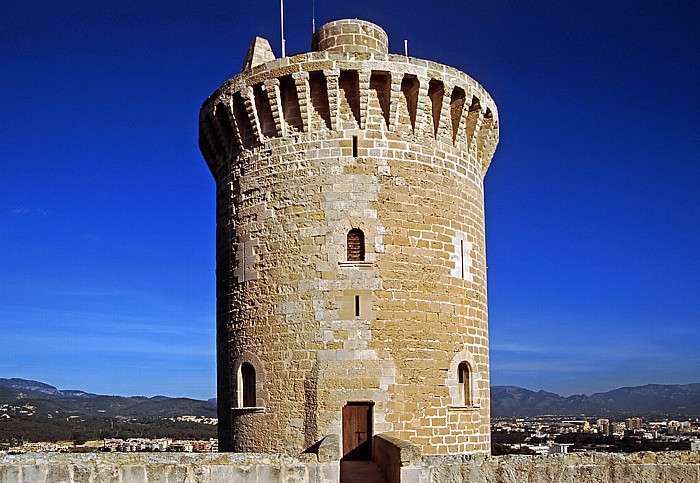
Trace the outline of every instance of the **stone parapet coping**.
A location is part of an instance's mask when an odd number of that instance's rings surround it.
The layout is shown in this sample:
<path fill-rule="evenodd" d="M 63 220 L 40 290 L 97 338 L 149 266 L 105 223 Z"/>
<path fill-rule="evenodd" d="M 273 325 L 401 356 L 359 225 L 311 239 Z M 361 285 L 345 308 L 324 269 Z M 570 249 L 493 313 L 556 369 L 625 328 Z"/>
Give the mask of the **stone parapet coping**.
<path fill-rule="evenodd" d="M 300 481 L 315 483 L 337 482 L 339 477 L 339 463 L 336 459 L 326 462 L 303 461 L 290 455 L 247 453 L 92 453 L 86 454 L 30 453 L 15 455 L 0 452 L 0 481 L 7 483 L 88 482 L 127 481 L 131 483 L 172 482 L 212 483 L 223 481 L 251 481 L 277 483 Z M 414 483 L 486 481 L 506 481 L 518 483 L 601 481 L 685 482 L 700 482 L 700 452 L 684 451 L 624 454 L 591 452 L 544 456 L 516 455 L 489 457 L 468 455 L 422 456 L 415 445 L 384 435 L 377 435 L 375 441 L 393 453 L 399 465 L 397 475 L 402 483 Z M 337 435 L 328 441 L 329 447 L 338 445 Z"/>

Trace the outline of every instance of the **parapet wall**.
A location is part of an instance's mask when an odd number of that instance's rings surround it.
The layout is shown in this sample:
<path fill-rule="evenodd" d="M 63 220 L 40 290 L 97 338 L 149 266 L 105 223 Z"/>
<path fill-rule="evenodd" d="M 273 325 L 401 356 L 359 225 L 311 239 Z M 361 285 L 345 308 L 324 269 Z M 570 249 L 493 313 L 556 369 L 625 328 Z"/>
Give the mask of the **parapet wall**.
<path fill-rule="evenodd" d="M 328 138 L 343 137 L 343 131 L 372 131 L 388 138 L 435 143 L 441 149 L 479 164 L 479 177 L 483 178 L 489 166 L 499 140 L 498 111 L 492 98 L 479 83 L 463 72 L 436 62 L 393 54 L 375 52 L 359 53 L 349 51 L 349 46 L 331 36 L 322 42 L 338 42 L 339 51 L 329 50 L 310 52 L 268 61 L 245 70 L 222 85 L 204 102 L 200 114 L 200 148 L 214 177 L 227 161 L 247 152 L 265 151 L 280 138 L 310 139 L 321 135 Z M 374 113 L 368 107 L 373 101 L 379 106 Z"/>
<path fill-rule="evenodd" d="M 454 456 L 440 457 L 427 456 L 422 460 L 423 467 L 419 478 L 402 478 L 402 483 L 441 483 L 445 482 L 456 483 L 491 481 L 521 483 L 568 483 L 595 482 L 694 483 L 700 482 L 700 452 L 645 452 L 628 454 L 604 453 L 583 453 L 543 456 L 516 455 L 486 458 L 474 458 Z"/>
<path fill-rule="evenodd" d="M 227 481 L 265 483 L 292 482 L 327 483 L 339 481 L 339 462 L 302 461 L 289 456 L 256 454 L 191 454 L 181 453 L 159 454 L 155 453 L 127 454 L 121 453 L 81 454 L 30 453 L 19 455 L 0 454 L 0 483 L 87 482 L 94 483 L 119 482 L 140 483 L 163 482 L 210 483 Z M 420 462 L 403 462 L 400 479 L 401 483 L 461 483 L 483 481 L 542 483 L 556 482 L 563 483 L 595 482 L 700 483 L 700 452 L 666 452 L 624 454 L 591 453 L 550 456 L 505 456 L 501 457 L 435 456 L 424 457 Z"/>
<path fill-rule="evenodd" d="M 221 453 L 215 454 L 185 453 L 95 453 L 85 454 L 29 453 L 18 455 L 0 454 L 0 483 L 155 483 L 214 483 L 225 482 L 248 483 L 285 483 L 289 482 L 334 483 L 339 482 L 339 461 L 305 461 L 285 455 Z"/>

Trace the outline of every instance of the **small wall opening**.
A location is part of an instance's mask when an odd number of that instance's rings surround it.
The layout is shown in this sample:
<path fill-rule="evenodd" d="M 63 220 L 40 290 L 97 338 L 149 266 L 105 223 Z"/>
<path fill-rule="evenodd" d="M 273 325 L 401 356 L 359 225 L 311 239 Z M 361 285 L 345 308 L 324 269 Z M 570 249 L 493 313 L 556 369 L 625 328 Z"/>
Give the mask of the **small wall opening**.
<path fill-rule="evenodd" d="M 270 103 L 267 94 L 263 89 L 263 84 L 256 84 L 253 89 L 255 105 L 260 126 L 261 133 L 266 137 L 273 137 L 277 135 L 276 127 L 272 113 Z"/>
<path fill-rule="evenodd" d="M 232 150 L 232 138 L 233 128 L 230 122 L 227 107 L 223 104 L 216 104 L 214 111 L 214 120 L 221 130 L 216 130 L 219 134 L 218 138 L 226 151 L 230 153 Z"/>
<path fill-rule="evenodd" d="M 416 116 L 417 110 L 418 100 L 419 82 L 416 76 L 407 75 L 402 79 L 401 90 L 404 95 L 406 105 L 406 109 L 409 117 L 412 130 L 415 131 Z"/>
<path fill-rule="evenodd" d="M 358 317 L 360 316 L 360 297 L 359 295 L 355 295 L 355 316 Z"/>
<path fill-rule="evenodd" d="M 480 101 L 475 97 L 473 97 L 471 105 L 470 105 L 467 117 L 466 127 L 467 145 L 470 146 L 476 129 L 477 122 L 479 117 L 479 113 L 481 109 Z"/>
<path fill-rule="evenodd" d="M 246 110 L 244 101 L 240 93 L 235 93 L 232 98 L 233 108 L 233 115 L 238 128 L 242 143 L 245 149 L 251 149 L 256 143 L 252 126 Z"/>
<path fill-rule="evenodd" d="M 288 133 L 303 132 L 303 124 L 299 106 L 299 101 L 294 81 L 291 76 L 285 76 L 280 79 L 280 91 L 282 108 L 284 121 L 286 124 Z"/>
<path fill-rule="evenodd" d="M 352 139 L 352 156 L 356 158 L 358 157 L 358 138 L 357 136 L 353 136 Z"/>
<path fill-rule="evenodd" d="M 458 367 L 458 379 L 459 387 L 460 401 L 463 406 L 472 406 L 471 383 L 471 371 L 469 365 L 465 362 L 461 362 Z"/>
<path fill-rule="evenodd" d="M 444 86 L 442 82 L 433 79 L 429 82 L 428 97 L 430 98 L 432 109 L 432 115 L 434 134 L 437 138 L 438 129 L 439 129 L 440 116 L 442 108 L 444 93 Z"/>
<path fill-rule="evenodd" d="M 339 117 L 344 122 L 350 122 L 354 120 L 355 125 L 348 125 L 347 128 L 352 129 L 360 126 L 360 110 L 359 87 L 359 76 L 357 71 L 346 71 L 344 70 L 340 72 L 338 83 L 340 94 L 340 108 Z"/>
<path fill-rule="evenodd" d="M 347 233 L 347 261 L 365 261 L 365 244 L 364 233 L 358 228 L 354 228 Z"/>
<path fill-rule="evenodd" d="M 256 395 L 256 378 L 255 369 L 251 363 L 243 362 L 239 369 L 238 380 L 239 384 L 238 397 L 239 407 L 256 407 L 257 400 Z"/>
<path fill-rule="evenodd" d="M 452 93 L 450 105 L 452 129 L 452 137 L 453 143 L 455 142 L 458 132 L 466 100 L 466 94 L 464 90 L 458 87 L 455 87 Z"/>
<path fill-rule="evenodd" d="M 486 152 L 486 145 L 489 137 L 492 133 L 491 132 L 494 121 L 493 118 L 493 114 L 489 108 L 486 108 L 481 126 L 480 126 L 476 141 L 478 148 L 478 153 L 479 159 L 483 164 L 483 157 Z"/>
<path fill-rule="evenodd" d="M 213 115 L 211 116 L 206 116 L 203 123 L 206 127 L 207 132 L 210 134 L 207 138 L 210 146 L 214 153 L 218 156 L 222 155 L 226 153 L 226 148 L 223 144 L 221 139 L 217 133 L 214 123 Z"/>
<path fill-rule="evenodd" d="M 378 71 L 373 71 L 370 80 L 370 90 L 374 92 L 381 111 L 381 114 L 385 122 L 387 128 L 389 125 L 390 107 L 391 97 L 391 79 L 389 73 Z"/>
<path fill-rule="evenodd" d="M 312 121 L 315 129 L 310 129 L 311 131 L 320 130 L 324 127 L 330 130 L 331 126 L 330 111 L 326 77 L 322 71 L 314 71 L 309 74 L 310 97 L 312 109 Z"/>

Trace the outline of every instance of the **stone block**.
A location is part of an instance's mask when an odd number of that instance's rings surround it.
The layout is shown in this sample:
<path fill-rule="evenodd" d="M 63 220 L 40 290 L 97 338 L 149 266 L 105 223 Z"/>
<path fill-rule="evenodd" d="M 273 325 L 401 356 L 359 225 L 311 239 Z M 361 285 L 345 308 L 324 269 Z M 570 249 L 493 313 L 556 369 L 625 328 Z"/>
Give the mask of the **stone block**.
<path fill-rule="evenodd" d="M 63 463 L 57 463 L 55 464 L 49 464 L 48 468 L 47 481 L 54 483 L 73 483 L 74 480 L 72 475 L 71 466 L 67 464 Z"/>
<path fill-rule="evenodd" d="M 94 478 L 93 477 L 94 467 L 88 464 L 79 462 L 73 466 L 73 483 L 92 483 Z"/>
<path fill-rule="evenodd" d="M 93 475 L 95 483 L 120 483 L 119 476 L 119 467 L 114 465 L 106 464 L 98 464 L 95 469 Z"/>
<path fill-rule="evenodd" d="M 40 464 L 28 465 L 22 467 L 22 477 L 21 481 L 25 482 L 40 483 L 48 482 L 48 465 L 41 463 Z"/>
<path fill-rule="evenodd" d="M 313 463 L 309 465 L 303 465 L 299 464 L 293 465 L 288 465 L 283 468 L 282 473 L 283 481 L 286 483 L 304 483 L 310 481 L 308 468 L 311 466 L 316 466 Z"/>
<path fill-rule="evenodd" d="M 422 468 L 401 468 L 400 473 L 400 483 L 428 483 L 428 479 L 425 470 Z"/>
<path fill-rule="evenodd" d="M 22 483 L 22 466 L 6 465 L 2 465 L 0 468 L 0 483 Z"/>
<path fill-rule="evenodd" d="M 225 483 L 229 482 L 244 483 L 257 483 L 257 471 L 256 467 L 252 466 L 215 465 L 211 465 L 211 483 Z"/>
<path fill-rule="evenodd" d="M 318 465 L 319 470 L 317 474 L 317 479 L 318 483 L 337 483 L 340 479 L 340 464 L 339 460 L 334 462 L 324 463 Z"/>
<path fill-rule="evenodd" d="M 696 482 L 700 482 L 700 464 L 683 464 L 680 463 L 676 464 L 662 465 L 659 477 L 660 477 L 660 481 L 667 483 Z"/>
<path fill-rule="evenodd" d="M 271 483 L 286 482 L 283 476 L 283 470 L 279 466 L 273 465 L 261 465 L 257 467 L 257 479 L 258 483 Z"/>
<path fill-rule="evenodd" d="M 127 466 L 119 469 L 121 481 L 126 481 L 136 483 L 147 483 L 147 475 L 145 466 Z"/>
<path fill-rule="evenodd" d="M 147 483 L 160 483 L 183 482 L 189 481 L 188 478 L 188 467 L 177 465 L 152 464 L 147 467 Z"/>

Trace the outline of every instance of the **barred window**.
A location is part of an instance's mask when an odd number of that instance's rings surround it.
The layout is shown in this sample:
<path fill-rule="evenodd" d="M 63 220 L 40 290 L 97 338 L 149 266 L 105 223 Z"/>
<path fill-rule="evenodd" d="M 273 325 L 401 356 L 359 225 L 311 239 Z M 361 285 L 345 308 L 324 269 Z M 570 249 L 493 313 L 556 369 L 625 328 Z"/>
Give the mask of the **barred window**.
<path fill-rule="evenodd" d="M 365 250 L 364 233 L 359 228 L 354 228 L 347 233 L 347 261 L 365 261 Z"/>

